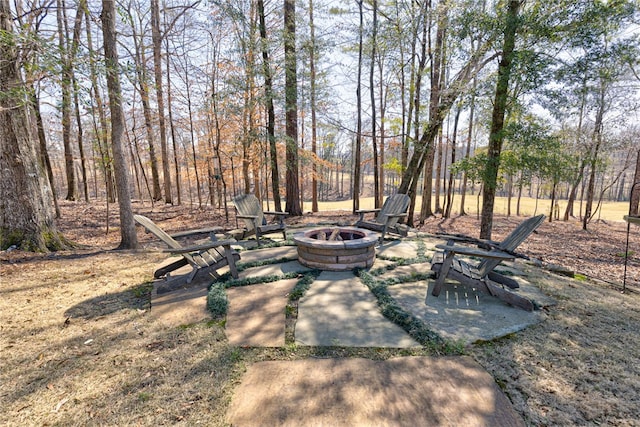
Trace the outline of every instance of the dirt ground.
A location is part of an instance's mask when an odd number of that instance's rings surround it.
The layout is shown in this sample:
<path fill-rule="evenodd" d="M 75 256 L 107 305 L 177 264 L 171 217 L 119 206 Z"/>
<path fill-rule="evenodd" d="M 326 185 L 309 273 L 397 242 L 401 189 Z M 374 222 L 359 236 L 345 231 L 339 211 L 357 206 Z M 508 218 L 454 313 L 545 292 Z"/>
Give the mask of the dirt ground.
<path fill-rule="evenodd" d="M 258 360 L 284 360 L 306 357 L 298 348 L 240 349 L 228 345 L 222 324 L 211 322 L 170 329 L 164 328 L 149 315 L 149 282 L 154 265 L 165 257 L 154 251 L 113 251 L 119 240 L 115 205 L 110 206 L 111 228 L 106 234 L 106 206 L 62 202 L 63 217 L 59 224 L 66 237 L 77 243 L 77 249 L 51 254 L 29 254 L 18 251 L 0 252 L 0 413 L 0 425 L 224 425 L 224 413 L 246 366 Z M 529 425 L 639 425 L 640 401 L 640 293 L 640 227 L 632 227 L 627 281 L 630 291 L 621 294 L 626 231 L 624 222 L 596 223 L 584 232 L 577 221 L 546 223 L 518 249 L 523 254 L 579 272 L 580 280 L 544 280 L 539 286 L 559 302 L 547 311 L 547 321 L 498 341 L 470 346 L 466 352 L 484 365 Z M 169 232 L 218 225 L 226 229 L 237 227 L 232 211 L 228 221 L 223 212 L 199 211 L 181 207 L 154 206 L 134 204 L 135 211 L 148 215 Z M 444 220 L 429 218 L 419 230 L 430 233 L 459 233 L 477 237 L 478 220 L 468 216 Z M 357 218 L 346 212 L 329 212 L 286 220 L 290 223 L 333 221 L 352 224 Z M 500 241 L 522 218 L 496 217 L 493 238 Z M 154 240 L 140 231 L 139 238 L 145 246 Z M 386 357 L 376 350 L 375 357 Z"/>

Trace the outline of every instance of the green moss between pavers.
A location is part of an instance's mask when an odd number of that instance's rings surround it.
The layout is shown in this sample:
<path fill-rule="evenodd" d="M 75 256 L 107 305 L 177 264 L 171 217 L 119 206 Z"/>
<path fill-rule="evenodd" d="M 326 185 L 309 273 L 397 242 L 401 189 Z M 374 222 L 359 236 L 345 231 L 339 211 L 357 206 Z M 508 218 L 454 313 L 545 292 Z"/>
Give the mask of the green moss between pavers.
<path fill-rule="evenodd" d="M 295 257 L 283 257 L 275 259 L 258 260 L 250 262 L 238 262 L 236 266 L 238 273 L 245 270 L 251 268 L 274 264 L 281 263 L 289 262 L 297 260 L 297 256 Z"/>
<path fill-rule="evenodd" d="M 402 309 L 388 293 L 387 286 L 399 283 L 406 283 L 433 278 L 431 273 L 414 273 L 409 275 L 377 281 L 374 277 L 401 266 L 427 262 L 426 245 L 418 240 L 417 257 L 409 259 L 393 257 L 378 256 L 381 259 L 394 262 L 395 264 L 368 271 L 357 269 L 353 271 L 372 292 L 378 301 L 382 314 L 387 318 L 401 327 L 413 338 L 425 348 L 420 353 L 455 355 L 464 354 L 464 346 L 457 342 L 446 340 L 430 329 L 418 318 Z M 262 283 L 267 283 L 301 277 L 290 294 L 288 303 L 285 309 L 285 318 L 289 320 L 297 318 L 297 303 L 320 273 L 319 269 L 302 273 L 293 272 L 281 275 L 275 275 L 238 279 L 232 279 L 229 273 L 222 275 L 219 280 L 212 285 L 207 298 L 207 307 L 218 320 L 225 316 L 228 306 L 226 288 L 252 285 Z M 284 257 L 279 259 L 262 260 L 239 265 L 239 271 L 254 267 L 292 261 L 291 258 Z M 295 342 L 291 331 L 286 334 L 285 342 L 287 351 L 294 352 L 300 351 Z M 290 245 L 287 241 L 270 245 L 262 245 L 260 249 Z M 330 349 L 329 353 L 344 352 L 352 353 L 352 349 L 344 349 L 338 347 Z M 325 351 L 316 349 L 313 353 Z M 369 352 L 378 350 L 372 348 Z"/>
<path fill-rule="evenodd" d="M 226 315 L 228 307 L 228 300 L 226 288 L 247 286 L 264 283 L 269 283 L 281 280 L 293 279 L 298 277 L 300 278 L 289 295 L 289 302 L 299 300 L 309 288 L 311 284 L 320 273 L 320 270 L 313 270 L 303 273 L 292 272 L 284 274 L 245 278 L 241 279 L 228 279 L 218 281 L 212 284 L 207 295 L 207 307 L 215 318 L 220 318 Z"/>
<path fill-rule="evenodd" d="M 399 306 L 389 293 L 386 284 L 382 281 L 376 280 L 374 276 L 363 270 L 358 270 L 357 274 L 361 280 L 371 291 L 377 299 L 380 308 L 383 315 L 388 319 L 404 329 L 410 336 L 423 346 L 428 348 L 436 353 L 445 354 L 463 354 L 463 348 L 457 343 L 451 342 L 444 339 L 438 334 L 430 329 L 419 319 Z"/>

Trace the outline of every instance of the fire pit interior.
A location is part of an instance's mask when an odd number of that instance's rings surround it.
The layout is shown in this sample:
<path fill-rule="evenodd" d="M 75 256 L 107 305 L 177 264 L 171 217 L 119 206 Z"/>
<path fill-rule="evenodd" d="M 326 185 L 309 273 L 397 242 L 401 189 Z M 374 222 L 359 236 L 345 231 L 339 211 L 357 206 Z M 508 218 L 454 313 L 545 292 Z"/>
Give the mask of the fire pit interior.
<path fill-rule="evenodd" d="M 354 268 L 366 268 L 372 266 L 375 258 L 375 246 L 378 241 L 377 235 L 370 231 L 353 227 L 335 227 L 333 228 L 320 228 L 298 233 L 294 237 L 294 241 L 297 245 L 298 257 L 299 262 L 308 267 L 324 270 L 339 271 L 350 270 Z"/>

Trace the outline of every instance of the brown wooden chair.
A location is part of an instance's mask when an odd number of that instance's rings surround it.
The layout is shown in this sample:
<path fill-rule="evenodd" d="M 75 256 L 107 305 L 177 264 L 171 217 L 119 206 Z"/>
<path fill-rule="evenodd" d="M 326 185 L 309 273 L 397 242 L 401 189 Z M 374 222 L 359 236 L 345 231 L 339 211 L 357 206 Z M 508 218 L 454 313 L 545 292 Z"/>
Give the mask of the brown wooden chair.
<path fill-rule="evenodd" d="M 236 217 L 243 220 L 245 225 L 241 239 L 245 239 L 255 234 L 258 245 L 260 245 L 260 239 L 263 235 L 281 232 L 286 241 L 286 225 L 283 218 L 288 215 L 288 212 L 277 212 L 263 211 L 262 205 L 255 195 L 251 194 L 244 194 L 233 199 L 237 212 Z M 267 223 L 264 215 L 274 215 L 275 221 L 271 223 Z"/>
<path fill-rule="evenodd" d="M 391 232 L 403 236 L 407 235 L 408 227 L 398 224 L 399 220 L 407 216 L 407 211 L 410 200 L 409 195 L 398 193 L 387 197 L 381 209 L 359 210 L 355 212 L 360 214 L 360 217 L 354 226 L 382 233 L 379 239 L 381 245 L 387 232 Z M 365 220 L 364 216 L 368 213 L 376 213 L 375 217 L 370 220 Z"/>
<path fill-rule="evenodd" d="M 191 265 L 192 270 L 185 278 L 186 283 L 191 283 L 197 274 L 205 271 L 215 278 L 218 278 L 217 270 L 228 264 L 232 276 L 237 279 L 238 275 L 236 263 L 240 258 L 238 252 L 232 249 L 230 245 L 235 242 L 232 240 L 215 240 L 203 245 L 184 247 L 171 236 L 164 231 L 148 218 L 141 215 L 134 215 L 134 219 L 148 231 L 153 234 L 165 243 L 170 248 L 163 251 L 176 255 L 181 255 L 182 258 L 168 265 L 158 269 L 154 273 L 154 278 L 158 279 L 163 277 L 168 279 L 170 273 L 186 265 Z M 180 237 L 186 237 L 190 233 L 180 233 Z M 193 233 L 201 233 L 203 230 L 197 230 Z"/>
<path fill-rule="evenodd" d="M 520 285 L 514 280 L 499 274 L 493 270 L 504 260 L 513 260 L 517 255 L 514 251 L 530 234 L 544 222 L 546 215 L 538 215 L 522 222 L 501 242 L 497 242 L 477 239 L 449 236 L 447 244 L 435 245 L 443 251 L 434 253 L 431 269 L 438 275 L 431 295 L 438 297 L 446 278 L 450 278 L 464 284 L 472 286 L 483 292 L 490 294 L 510 304 L 529 311 L 534 309 L 533 302 L 505 288 L 515 289 Z M 474 266 L 455 256 L 457 254 L 468 256 L 479 257 L 483 259 L 480 263 Z M 455 243 L 474 243 L 482 247 L 463 246 Z"/>

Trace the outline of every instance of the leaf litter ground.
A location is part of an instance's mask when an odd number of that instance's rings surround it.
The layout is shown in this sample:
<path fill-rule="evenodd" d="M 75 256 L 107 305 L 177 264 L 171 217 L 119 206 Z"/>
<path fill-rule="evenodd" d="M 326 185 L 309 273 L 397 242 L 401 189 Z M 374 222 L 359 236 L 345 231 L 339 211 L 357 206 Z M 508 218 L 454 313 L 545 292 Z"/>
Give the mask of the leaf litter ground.
<path fill-rule="evenodd" d="M 388 350 L 304 349 L 299 348 L 245 349 L 229 346 L 221 323 L 211 322 L 168 329 L 149 317 L 149 282 L 153 266 L 165 257 L 157 252 L 111 251 L 118 243 L 117 219 L 112 219 L 110 233 L 105 234 L 106 206 L 62 202 L 63 216 L 60 225 L 66 236 L 80 245 L 76 250 L 50 254 L 29 254 L 16 251 L 0 253 L 0 405 L 0 425 L 124 425 L 191 424 L 224 425 L 224 413 L 246 366 L 260 360 L 284 360 L 315 356 L 350 356 L 385 358 L 398 354 Z M 589 231 L 582 231 L 577 221 L 546 223 L 518 249 L 526 255 L 569 268 L 587 277 L 583 280 L 541 280 L 539 285 L 559 303 L 549 309 L 547 321 L 498 341 L 470 346 L 465 350 L 488 370 L 529 425 L 640 425 L 636 415 L 640 412 L 640 297 L 639 293 L 640 267 L 636 254 L 630 260 L 627 279 L 632 291 L 621 294 L 626 224 L 606 221 L 592 224 Z M 236 227 L 232 212 L 228 222 L 223 212 L 199 211 L 181 207 L 154 207 L 135 204 L 136 211 L 148 215 L 170 232 L 217 225 L 227 229 Z M 419 229 L 428 233 L 455 233 L 477 236 L 478 223 L 474 216 L 450 219 L 430 218 Z M 354 223 L 356 218 L 346 212 L 331 211 L 288 220 L 289 224 L 329 222 Z M 502 239 L 522 218 L 496 217 L 493 239 Z M 631 230 L 631 250 L 640 254 L 640 229 Z M 139 238 L 148 246 L 153 238 L 140 232 Z"/>

